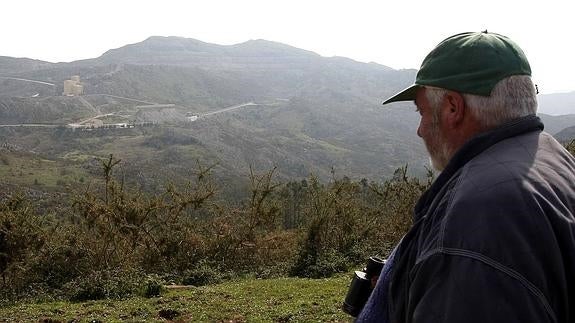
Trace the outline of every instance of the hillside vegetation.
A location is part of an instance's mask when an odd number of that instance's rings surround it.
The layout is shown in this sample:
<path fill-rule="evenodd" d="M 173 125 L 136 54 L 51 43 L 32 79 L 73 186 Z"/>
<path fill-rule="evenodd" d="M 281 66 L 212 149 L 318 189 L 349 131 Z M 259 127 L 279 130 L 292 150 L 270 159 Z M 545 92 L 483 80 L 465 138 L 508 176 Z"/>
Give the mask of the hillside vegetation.
<path fill-rule="evenodd" d="M 102 158 L 112 153 L 159 186 L 167 178 L 182 178 L 182 169 L 189 169 L 189 163 L 198 160 L 218 163 L 223 177 L 238 178 L 249 172 L 250 165 L 259 172 L 277 165 L 279 176 L 285 179 L 303 179 L 312 174 L 324 180 L 328 180 L 332 168 L 355 179 L 368 178 L 381 180 L 409 161 L 414 171 L 424 174 L 422 170 L 427 163 L 423 146 L 415 133 L 417 114 L 408 108 L 380 109 L 381 99 L 411 82 L 414 70 L 397 71 L 379 64 L 367 64 L 340 57 L 328 58 L 286 45 L 262 40 L 256 40 L 232 46 L 208 44 L 196 40 L 173 37 L 151 37 L 145 41 L 111 50 L 98 58 L 68 63 L 33 65 L 27 61 L 5 61 L 8 77 L 48 82 L 56 87 L 11 79 L 0 80 L 0 124 L 50 124 L 57 128 L 0 128 L 0 142 L 19 147 L 23 151 L 38 154 L 57 163 L 70 161 L 69 156 L 79 155 Z M 91 134 L 77 132 L 63 136 L 65 125 L 87 121 L 92 116 L 114 114 L 98 118 L 103 124 L 153 122 L 158 131 L 95 131 Z M 76 97 L 62 97 L 63 82 L 73 75 L 79 75 L 84 87 L 84 98 L 91 106 Z M 246 103 L 255 105 L 223 113 L 207 115 L 211 112 Z M 158 145 L 158 132 L 179 138 Z M 176 156 L 179 161 L 169 161 L 170 167 L 164 167 L 160 157 Z M 170 107 L 154 107 L 144 102 L 174 105 Z M 147 169 L 166 170 L 155 180 L 156 174 Z M 187 116 L 200 116 L 196 122 L 187 122 Z M 152 151 L 144 143 L 156 142 Z M 180 138 L 193 138 L 189 142 Z"/>
<path fill-rule="evenodd" d="M 200 286 L 247 275 L 262 278 L 289 276 L 317 278 L 329 277 L 363 263 L 368 256 L 375 254 L 385 255 L 411 224 L 411 211 L 417 198 L 430 183 L 407 177 L 405 168 L 396 170 L 395 176 L 382 184 L 333 177 L 332 183 L 322 184 L 315 178 L 284 183 L 276 182 L 273 169 L 261 174 L 251 173 L 247 197 L 235 205 L 219 198 L 217 185 L 212 181 L 211 168 L 199 167 L 195 173 L 195 179 L 182 186 L 167 185 L 163 192 L 151 194 L 133 188 L 113 175 L 120 162 L 111 156 L 102 162 L 102 178 L 99 183 L 71 196 L 69 202 L 54 201 L 51 208 L 36 209 L 28 198 L 15 194 L 5 197 L 0 204 L 0 272 L 2 276 L 1 298 L 6 302 L 24 299 L 64 299 L 76 301 L 158 294 L 161 288 L 157 287 L 169 283 Z"/>
<path fill-rule="evenodd" d="M 424 147 L 416 134 L 418 116 L 407 102 L 392 108 L 381 108 L 381 99 L 411 83 L 415 70 L 398 71 L 378 64 L 366 64 L 339 57 L 328 58 L 286 45 L 259 40 L 231 46 L 221 46 L 184 38 L 152 37 L 143 42 L 108 51 L 99 58 L 59 64 L 0 57 L 0 118 L 0 306 L 0 315 L 23 320 L 70 320 L 89 318 L 95 320 L 125 320 L 338 321 L 346 318 L 338 309 L 345 292 L 347 277 L 339 276 L 364 264 L 369 255 L 385 256 L 410 226 L 414 203 L 433 181 Z M 85 91 L 82 96 L 62 96 L 63 81 L 79 74 Z M 542 116 L 552 129 L 559 131 L 572 125 L 570 117 Z M 164 285 L 188 285 L 185 291 L 165 290 Z M 567 147 L 573 154 L 575 143 L 566 138 Z M 53 302 L 46 305 L 23 305 L 30 302 Z"/>
<path fill-rule="evenodd" d="M 351 181 L 347 178 L 334 178 L 330 184 L 322 185 L 314 178 L 299 182 L 280 183 L 274 180 L 274 170 L 261 174 L 252 174 L 249 197 L 235 207 L 219 199 L 217 187 L 211 180 L 211 168 L 198 168 L 195 180 L 183 187 L 168 186 L 163 193 L 152 195 L 127 187 L 113 175 L 120 162 L 111 157 L 102 161 L 102 184 L 74 196 L 71 206 L 63 203 L 48 214 L 32 207 L 29 200 L 17 195 L 5 198 L 0 205 L 0 268 L 2 275 L 2 316 L 24 321 L 42 318 L 53 320 L 152 320 L 173 319 L 203 321 L 225 320 L 242 321 L 339 321 L 348 319 L 339 309 L 350 277 L 337 274 L 360 266 L 369 255 L 385 255 L 410 226 L 412 209 L 418 197 L 431 183 L 407 177 L 405 168 L 398 169 L 393 177 L 383 184 Z M 189 285 L 185 290 L 175 291 L 163 287 L 173 285 Z M 40 301 L 61 300 L 37 305 L 27 305 L 26 300 Z M 575 156 L 575 140 L 565 147 Z M 313 278 L 334 277 L 326 280 L 301 280 L 301 277 Z M 274 278 L 286 276 L 300 277 L 296 279 Z M 108 301 L 72 303 L 101 299 Z"/>
<path fill-rule="evenodd" d="M 313 174 L 324 181 L 329 179 L 332 169 L 355 180 L 364 178 L 380 181 L 392 175 L 395 169 L 409 163 L 414 175 L 423 177 L 428 160 L 423 146 L 416 134 L 418 116 L 410 102 L 382 108 L 382 99 L 412 83 L 415 70 L 396 70 L 374 63 L 362 63 L 341 57 L 323 57 L 312 52 L 265 40 L 255 40 L 236 45 L 224 46 L 178 37 L 151 37 L 141 42 L 109 50 L 98 58 L 55 64 L 24 59 L 0 58 L 0 65 L 6 78 L 0 79 L 0 144 L 7 144 L 59 165 L 73 165 L 77 168 L 89 168 L 95 158 L 104 158 L 111 153 L 124 161 L 128 180 L 137 181 L 151 189 L 156 189 L 167 180 L 184 178 L 195 161 L 218 164 L 220 179 L 236 183 L 252 168 L 261 172 L 276 166 L 278 176 L 284 180 L 303 179 Z M 67 125 L 81 122 L 110 124 L 119 123 L 154 123 L 154 129 L 98 129 L 89 133 L 65 129 Z M 84 87 L 82 98 L 61 96 L 64 80 L 78 74 Z M 553 134 L 575 124 L 571 116 L 555 117 L 542 115 L 548 132 Z M 34 184 L 34 177 L 15 178 L 11 175 L 4 182 Z M 54 128 L 25 127 L 6 128 L 1 125 L 46 124 Z M 241 104 L 252 104 L 242 108 L 215 114 L 210 113 Z M 34 189 L 53 189 L 51 185 L 27 187 Z M 4 168 L 3 173 L 17 174 L 21 172 Z M 53 86 L 21 80 L 34 80 L 49 83 Z M 190 123 L 189 116 L 199 117 Z"/>

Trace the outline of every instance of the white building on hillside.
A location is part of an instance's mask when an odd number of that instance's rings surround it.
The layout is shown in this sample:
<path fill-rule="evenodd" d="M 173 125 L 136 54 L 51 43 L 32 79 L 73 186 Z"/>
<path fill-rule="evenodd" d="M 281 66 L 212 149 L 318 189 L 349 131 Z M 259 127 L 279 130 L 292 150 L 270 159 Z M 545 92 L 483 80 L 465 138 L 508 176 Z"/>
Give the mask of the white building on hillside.
<path fill-rule="evenodd" d="M 68 96 L 79 96 L 83 94 L 83 85 L 80 81 L 80 77 L 76 75 L 72 76 L 70 80 L 65 80 L 64 83 L 64 88 L 63 95 Z"/>

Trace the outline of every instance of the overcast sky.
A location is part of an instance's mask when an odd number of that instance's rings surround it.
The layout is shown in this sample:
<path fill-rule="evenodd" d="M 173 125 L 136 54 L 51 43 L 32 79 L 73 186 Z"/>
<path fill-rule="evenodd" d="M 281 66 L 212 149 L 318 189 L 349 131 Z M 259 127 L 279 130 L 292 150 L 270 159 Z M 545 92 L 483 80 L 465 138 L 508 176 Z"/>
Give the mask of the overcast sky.
<path fill-rule="evenodd" d="M 266 39 L 313 51 L 323 56 L 342 56 L 365 62 L 375 62 L 395 68 L 418 68 L 425 55 L 439 42 L 450 35 L 462 32 L 487 30 L 509 36 L 521 46 L 531 63 L 534 79 L 542 93 L 575 91 L 575 1 L 546 0 L 542 1 L 512 0 L 454 1 L 357 0 L 351 1 L 325 0 L 204 0 L 200 1 L 184 0 L 139 1 L 127 0 L 72 1 L 68 0 L 7 0 L 2 3 L 2 17 L 0 21 L 0 56 L 26 57 L 54 62 L 67 61 L 98 57 L 107 50 L 142 41 L 150 36 L 180 36 L 223 45 L 237 44 L 252 39 Z"/>

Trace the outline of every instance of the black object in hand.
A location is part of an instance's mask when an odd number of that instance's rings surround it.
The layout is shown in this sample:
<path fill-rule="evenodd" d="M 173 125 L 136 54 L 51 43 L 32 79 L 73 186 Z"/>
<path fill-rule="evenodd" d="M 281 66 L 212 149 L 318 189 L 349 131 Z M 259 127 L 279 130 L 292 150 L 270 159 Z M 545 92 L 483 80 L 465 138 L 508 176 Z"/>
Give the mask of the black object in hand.
<path fill-rule="evenodd" d="M 357 317 L 363 308 L 375 286 L 378 278 L 386 261 L 378 257 L 370 257 L 366 267 L 361 271 L 355 271 L 353 279 L 348 290 L 348 292 L 342 307 L 343 311 L 354 317 Z"/>

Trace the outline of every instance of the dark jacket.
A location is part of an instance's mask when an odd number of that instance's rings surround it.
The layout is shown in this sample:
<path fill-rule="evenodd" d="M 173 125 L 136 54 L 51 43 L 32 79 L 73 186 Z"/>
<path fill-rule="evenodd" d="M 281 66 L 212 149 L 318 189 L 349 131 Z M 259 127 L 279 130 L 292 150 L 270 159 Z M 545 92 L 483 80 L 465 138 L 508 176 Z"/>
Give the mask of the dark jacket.
<path fill-rule="evenodd" d="M 575 322 L 575 159 L 559 143 L 543 130 L 543 125 L 537 116 L 529 116 L 514 121 L 472 139 L 459 150 L 431 187 L 420 199 L 415 209 L 414 224 L 397 249 L 389 286 L 389 310 L 391 322 Z"/>

